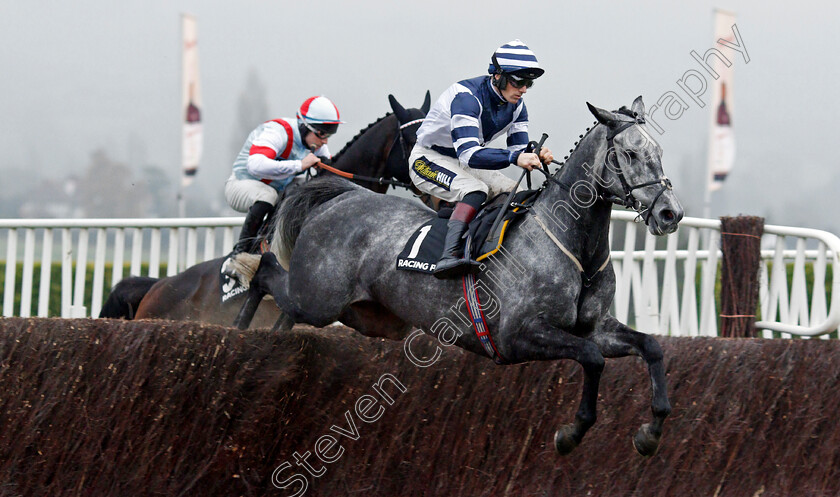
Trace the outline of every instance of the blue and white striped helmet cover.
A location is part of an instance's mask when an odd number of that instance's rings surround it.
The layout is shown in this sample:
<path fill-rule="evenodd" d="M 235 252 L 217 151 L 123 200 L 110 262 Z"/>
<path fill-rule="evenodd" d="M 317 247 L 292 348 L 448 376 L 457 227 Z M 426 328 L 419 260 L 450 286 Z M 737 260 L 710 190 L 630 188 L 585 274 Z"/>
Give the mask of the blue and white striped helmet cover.
<path fill-rule="evenodd" d="M 536 78 L 542 75 L 544 71 L 539 65 L 535 54 L 520 40 L 516 39 L 501 46 L 494 53 L 496 60 L 503 72 L 508 73 L 516 72 L 523 77 Z M 491 61 L 488 68 L 488 73 L 493 74 L 497 72 L 491 57 Z"/>

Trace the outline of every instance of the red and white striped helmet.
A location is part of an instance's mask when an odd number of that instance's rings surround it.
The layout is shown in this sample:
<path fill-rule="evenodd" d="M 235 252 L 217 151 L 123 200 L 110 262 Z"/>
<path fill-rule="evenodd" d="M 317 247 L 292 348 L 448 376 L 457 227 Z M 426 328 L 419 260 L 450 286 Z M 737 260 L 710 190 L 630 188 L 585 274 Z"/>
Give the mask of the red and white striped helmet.
<path fill-rule="evenodd" d="M 334 134 L 337 130 L 339 124 L 344 123 L 340 119 L 339 111 L 333 102 L 324 96 L 313 96 L 304 101 L 297 113 L 297 117 L 309 130 L 316 130 L 329 135 Z"/>

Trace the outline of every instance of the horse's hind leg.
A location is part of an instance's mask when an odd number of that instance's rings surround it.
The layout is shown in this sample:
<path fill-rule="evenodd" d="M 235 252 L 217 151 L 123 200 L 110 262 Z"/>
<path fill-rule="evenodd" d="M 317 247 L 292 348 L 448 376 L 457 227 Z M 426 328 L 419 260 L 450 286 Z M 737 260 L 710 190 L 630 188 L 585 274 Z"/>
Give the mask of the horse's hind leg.
<path fill-rule="evenodd" d="M 524 330 L 513 335 L 509 342 L 505 343 L 502 352 L 505 358 L 512 362 L 544 360 L 573 359 L 582 366 L 584 373 L 584 381 L 581 399 L 574 423 L 562 426 L 555 434 L 555 449 L 562 455 L 568 454 L 579 445 L 588 429 L 595 423 L 599 384 L 604 365 L 604 359 L 596 344 L 556 328 L 532 325 L 530 330 Z"/>
<path fill-rule="evenodd" d="M 651 336 L 637 331 L 621 323 L 612 316 L 608 316 L 599 328 L 593 334 L 590 338 L 598 345 L 604 357 L 624 357 L 630 355 L 634 355 L 642 357 L 648 365 L 652 391 L 651 406 L 654 421 L 642 425 L 632 441 L 636 449 L 642 456 L 650 456 L 654 454 L 658 447 L 665 418 L 671 413 L 671 407 L 668 397 L 665 370 L 662 350 L 658 342 Z"/>
<path fill-rule="evenodd" d="M 273 334 L 273 332 L 283 332 L 291 330 L 295 323 L 288 315 L 281 311 L 279 316 L 270 330 Z"/>

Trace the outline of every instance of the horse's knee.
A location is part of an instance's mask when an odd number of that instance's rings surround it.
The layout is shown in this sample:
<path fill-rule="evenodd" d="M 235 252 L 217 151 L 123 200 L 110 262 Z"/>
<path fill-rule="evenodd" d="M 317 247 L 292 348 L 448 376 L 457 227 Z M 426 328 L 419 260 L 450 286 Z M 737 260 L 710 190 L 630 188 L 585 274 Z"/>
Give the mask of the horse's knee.
<path fill-rule="evenodd" d="M 660 344 L 656 339 L 649 335 L 644 335 L 644 339 L 642 345 L 642 350 L 643 356 L 648 363 L 659 362 L 665 358 Z"/>
<path fill-rule="evenodd" d="M 591 342 L 585 342 L 584 346 L 578 354 L 577 360 L 588 374 L 595 374 L 600 375 L 605 366 L 605 359 L 597 345 Z"/>

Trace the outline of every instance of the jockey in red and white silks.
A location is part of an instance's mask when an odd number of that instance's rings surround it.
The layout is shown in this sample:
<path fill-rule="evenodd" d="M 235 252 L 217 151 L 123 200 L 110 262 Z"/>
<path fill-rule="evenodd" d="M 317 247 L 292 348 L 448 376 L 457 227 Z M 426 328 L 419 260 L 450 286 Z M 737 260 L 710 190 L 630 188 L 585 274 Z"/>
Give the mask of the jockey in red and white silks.
<path fill-rule="evenodd" d="M 248 250 L 265 218 L 275 207 L 280 197 L 280 193 L 302 173 L 319 162 L 319 157 L 331 158 L 327 144 L 330 136 L 336 132 L 341 121 L 338 110 L 330 100 L 322 96 L 308 98 L 301 106 L 295 118 L 280 118 L 260 124 L 249 134 L 234 163 L 232 173 L 225 184 L 225 196 L 228 203 L 235 210 L 248 213 L 237 243 L 233 254 Z"/>

